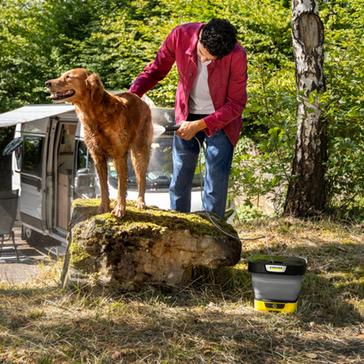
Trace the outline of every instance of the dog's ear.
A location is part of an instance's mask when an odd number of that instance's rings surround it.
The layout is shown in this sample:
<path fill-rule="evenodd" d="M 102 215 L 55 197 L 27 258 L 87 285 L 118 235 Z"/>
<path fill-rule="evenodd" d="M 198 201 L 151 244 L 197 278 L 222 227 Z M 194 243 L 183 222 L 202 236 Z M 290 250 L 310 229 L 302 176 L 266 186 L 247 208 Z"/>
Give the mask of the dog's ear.
<path fill-rule="evenodd" d="M 104 93 L 104 87 L 99 76 L 95 73 L 93 73 L 88 76 L 86 80 L 86 84 L 88 88 L 90 91 L 90 96 L 92 101 L 96 103 L 100 102 Z"/>

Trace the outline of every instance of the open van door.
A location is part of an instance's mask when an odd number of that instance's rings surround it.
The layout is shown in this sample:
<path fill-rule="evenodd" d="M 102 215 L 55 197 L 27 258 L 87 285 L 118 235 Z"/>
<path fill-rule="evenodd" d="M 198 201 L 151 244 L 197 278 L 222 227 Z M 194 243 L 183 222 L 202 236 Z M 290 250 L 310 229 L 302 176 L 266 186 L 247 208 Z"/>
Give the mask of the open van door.
<path fill-rule="evenodd" d="M 75 135 L 77 123 L 76 117 L 74 115 L 74 119 L 70 118 L 67 120 L 62 119 L 58 120 L 58 124 L 56 130 L 53 145 L 53 160 L 52 167 L 49 171 L 53 177 L 53 199 L 47 212 L 52 213 L 52 230 L 59 236 L 66 238 L 70 218 L 72 195 L 72 179 L 73 165 L 75 157 Z M 51 199 L 52 195 L 48 197 Z"/>
<path fill-rule="evenodd" d="M 23 223 L 42 233 L 45 229 L 45 209 L 44 209 L 46 190 L 46 167 L 48 147 L 48 132 L 50 123 L 50 119 L 31 122 L 24 124 L 22 132 L 23 138 L 21 160 L 22 167 L 20 174 L 21 193 L 20 206 L 20 216 Z"/>

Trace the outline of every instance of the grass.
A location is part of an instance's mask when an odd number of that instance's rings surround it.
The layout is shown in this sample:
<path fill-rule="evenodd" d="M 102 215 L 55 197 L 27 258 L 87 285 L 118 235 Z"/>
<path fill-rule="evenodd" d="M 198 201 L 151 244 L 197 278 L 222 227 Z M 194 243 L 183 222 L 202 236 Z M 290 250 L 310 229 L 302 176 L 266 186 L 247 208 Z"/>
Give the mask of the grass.
<path fill-rule="evenodd" d="M 61 262 L 45 267 L 43 275 L 30 284 L 14 286 L 7 284 L 0 285 L 0 363 L 223 363 L 362 363 L 364 359 L 364 232 L 362 226 L 339 225 L 328 221 L 309 222 L 289 219 L 270 219 L 239 226 L 241 238 L 265 235 L 266 239 L 244 242 L 243 258 L 240 264 L 232 268 L 211 272 L 184 289 L 176 289 L 148 287 L 141 291 L 116 295 L 109 292 L 63 290 L 57 286 Z M 292 315 L 254 312 L 250 277 L 246 270 L 246 259 L 250 254 L 266 253 L 266 243 L 274 254 L 305 256 L 308 260 L 308 271 L 305 276 L 297 314 Z"/>

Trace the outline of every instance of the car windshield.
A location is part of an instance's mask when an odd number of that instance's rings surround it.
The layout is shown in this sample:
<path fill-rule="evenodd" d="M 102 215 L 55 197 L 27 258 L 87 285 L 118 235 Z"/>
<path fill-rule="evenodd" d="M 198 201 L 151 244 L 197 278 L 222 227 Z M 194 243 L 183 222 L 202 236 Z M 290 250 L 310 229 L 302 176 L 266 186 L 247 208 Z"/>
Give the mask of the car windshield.
<path fill-rule="evenodd" d="M 172 175 L 172 143 L 173 139 L 171 136 L 159 137 L 152 145 L 150 161 L 146 178 L 146 187 L 148 190 L 167 189 L 170 183 Z M 137 184 L 135 174 L 132 165 L 131 160 L 129 155 L 128 166 L 128 189 L 137 189 Z M 108 162 L 109 176 L 109 182 L 112 187 L 117 188 L 117 175 L 116 170 L 111 160 Z M 193 186 L 196 187 L 200 186 L 200 176 L 197 170 L 194 176 L 193 181 Z"/>

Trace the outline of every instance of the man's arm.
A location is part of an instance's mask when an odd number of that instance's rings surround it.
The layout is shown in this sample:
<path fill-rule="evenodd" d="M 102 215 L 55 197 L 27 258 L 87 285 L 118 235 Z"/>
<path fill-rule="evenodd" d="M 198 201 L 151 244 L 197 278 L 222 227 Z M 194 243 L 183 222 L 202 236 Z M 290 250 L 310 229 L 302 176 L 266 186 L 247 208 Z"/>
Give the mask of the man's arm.
<path fill-rule="evenodd" d="M 158 52 L 154 61 L 145 67 L 144 71 L 135 79 L 130 88 L 129 91 L 141 97 L 148 91 L 153 88 L 156 84 L 166 76 L 172 67 L 175 61 L 175 51 L 177 32 L 177 27 L 168 35 Z"/>

